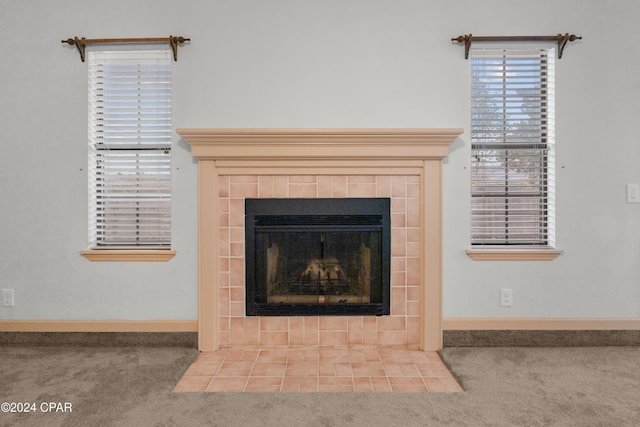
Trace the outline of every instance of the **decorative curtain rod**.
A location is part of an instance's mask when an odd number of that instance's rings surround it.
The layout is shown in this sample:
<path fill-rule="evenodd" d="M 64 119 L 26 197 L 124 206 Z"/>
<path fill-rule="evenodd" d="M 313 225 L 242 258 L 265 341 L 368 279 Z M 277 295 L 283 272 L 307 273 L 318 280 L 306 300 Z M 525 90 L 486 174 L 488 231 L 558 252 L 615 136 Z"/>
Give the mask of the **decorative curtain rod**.
<path fill-rule="evenodd" d="M 465 49 L 465 59 L 468 59 L 470 48 L 472 41 L 484 42 L 507 41 L 556 41 L 558 44 L 558 59 L 562 58 L 563 51 L 568 41 L 582 40 L 582 36 L 577 36 L 573 34 L 566 33 L 564 34 L 559 34 L 556 36 L 472 36 L 472 34 L 458 36 L 457 38 L 452 38 L 451 41 L 455 41 L 459 43 L 464 43 Z"/>
<path fill-rule="evenodd" d="M 129 43 L 169 43 L 173 51 L 174 61 L 177 61 L 178 45 L 190 40 L 191 39 L 180 36 L 172 36 L 160 38 L 121 38 L 99 39 L 92 39 L 80 38 L 76 37 L 65 40 L 61 40 L 62 43 L 66 43 L 72 46 L 75 45 L 80 53 L 81 61 L 85 63 L 85 55 L 86 45 L 93 44 L 106 44 Z"/>

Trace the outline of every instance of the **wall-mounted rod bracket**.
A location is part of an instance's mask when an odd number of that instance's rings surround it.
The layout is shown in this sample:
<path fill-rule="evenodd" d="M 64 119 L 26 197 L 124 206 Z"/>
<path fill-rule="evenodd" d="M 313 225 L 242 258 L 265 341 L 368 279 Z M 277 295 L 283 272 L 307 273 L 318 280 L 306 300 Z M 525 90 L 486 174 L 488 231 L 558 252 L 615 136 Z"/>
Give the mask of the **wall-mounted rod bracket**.
<path fill-rule="evenodd" d="M 76 35 L 76 37 L 61 41 L 62 43 L 66 43 L 72 46 L 75 45 L 77 48 L 79 52 L 81 59 L 82 62 L 85 62 L 85 57 L 86 45 L 82 42 L 86 39 L 85 38 L 79 39 Z"/>
<path fill-rule="evenodd" d="M 556 41 L 558 45 L 558 59 L 562 59 L 563 51 L 568 41 L 572 42 L 576 40 L 581 40 L 583 36 L 577 36 L 573 34 L 566 33 L 564 34 L 559 34 L 556 36 L 474 36 L 471 34 L 461 35 L 450 40 L 460 43 L 464 43 L 465 51 L 465 59 L 468 59 L 472 41 L 483 42 L 498 42 L 521 41 L 527 42 L 532 41 Z"/>
<path fill-rule="evenodd" d="M 80 53 L 81 61 L 85 63 L 85 57 L 86 45 L 91 44 L 108 44 L 131 43 L 166 43 L 168 42 L 172 49 L 173 53 L 174 61 L 177 61 L 178 53 L 178 45 L 190 40 L 191 39 L 180 36 L 168 36 L 170 37 L 158 38 L 123 38 L 101 39 L 87 39 L 83 37 L 81 38 L 76 37 L 65 40 L 61 40 L 62 43 L 66 43 L 70 45 L 75 45 Z"/>
<path fill-rule="evenodd" d="M 169 36 L 169 42 L 171 46 L 173 53 L 174 61 L 177 61 L 178 55 L 178 44 L 182 44 L 186 41 L 190 41 L 190 38 L 185 38 L 181 36 Z"/>

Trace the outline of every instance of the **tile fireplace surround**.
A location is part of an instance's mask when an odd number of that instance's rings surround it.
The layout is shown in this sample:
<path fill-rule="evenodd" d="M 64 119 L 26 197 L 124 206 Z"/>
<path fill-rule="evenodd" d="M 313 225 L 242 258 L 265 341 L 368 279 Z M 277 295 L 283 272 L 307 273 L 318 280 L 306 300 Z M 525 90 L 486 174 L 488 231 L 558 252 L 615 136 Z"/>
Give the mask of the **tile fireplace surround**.
<path fill-rule="evenodd" d="M 222 348 L 357 346 L 391 347 L 435 351 L 442 348 L 441 301 L 441 177 L 442 159 L 447 156 L 449 145 L 462 133 L 462 129 L 221 129 L 193 128 L 176 130 L 191 147 L 192 155 L 198 160 L 199 216 L 199 350 L 214 351 Z M 327 198 L 387 197 L 391 199 L 391 314 L 387 316 L 333 316 L 245 317 L 244 258 L 244 198 L 256 198 Z"/>

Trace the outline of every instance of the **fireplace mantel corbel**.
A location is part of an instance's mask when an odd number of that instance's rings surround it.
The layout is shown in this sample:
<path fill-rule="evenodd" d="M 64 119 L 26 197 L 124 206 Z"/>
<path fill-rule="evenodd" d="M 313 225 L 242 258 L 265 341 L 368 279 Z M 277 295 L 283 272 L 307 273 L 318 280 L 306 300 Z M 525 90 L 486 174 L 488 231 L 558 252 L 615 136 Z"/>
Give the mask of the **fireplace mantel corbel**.
<path fill-rule="evenodd" d="M 217 221 L 219 210 L 217 199 L 219 176 L 226 175 L 416 175 L 420 176 L 421 268 L 420 282 L 421 294 L 419 348 L 428 352 L 442 349 L 442 220 L 441 205 L 442 181 L 441 177 L 442 161 L 449 153 L 449 146 L 464 130 L 456 128 L 368 129 L 259 129 L 181 128 L 176 131 L 190 146 L 193 157 L 198 159 L 199 229 L 198 233 L 199 281 L 199 350 L 214 351 L 220 347 L 220 332 L 218 266 L 216 262 L 219 252 Z"/>

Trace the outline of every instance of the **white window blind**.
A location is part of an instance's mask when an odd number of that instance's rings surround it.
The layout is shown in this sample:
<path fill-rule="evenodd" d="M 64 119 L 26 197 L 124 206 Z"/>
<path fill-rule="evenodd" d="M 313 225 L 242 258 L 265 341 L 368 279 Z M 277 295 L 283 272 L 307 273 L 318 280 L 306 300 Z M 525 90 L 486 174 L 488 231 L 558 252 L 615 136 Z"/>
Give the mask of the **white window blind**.
<path fill-rule="evenodd" d="M 89 136 L 90 246 L 96 248 L 169 247 L 171 242 L 171 107 L 172 83 L 170 50 L 152 51 L 112 51 L 88 52 L 89 80 Z"/>
<path fill-rule="evenodd" d="M 472 143 L 471 204 L 471 245 L 494 245 L 553 246 L 554 222 L 554 166 L 554 49 L 494 49 L 478 48 L 471 51 L 472 87 L 471 139 Z"/>

